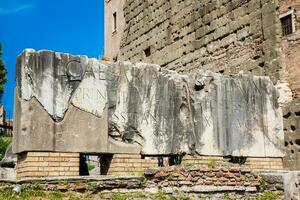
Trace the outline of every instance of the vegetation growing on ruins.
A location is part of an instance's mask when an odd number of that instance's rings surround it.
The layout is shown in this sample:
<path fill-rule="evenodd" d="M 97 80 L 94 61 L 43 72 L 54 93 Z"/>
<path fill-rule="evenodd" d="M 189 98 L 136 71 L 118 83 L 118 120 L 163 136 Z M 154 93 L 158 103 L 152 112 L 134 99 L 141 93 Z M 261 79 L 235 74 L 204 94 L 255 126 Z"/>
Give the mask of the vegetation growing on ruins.
<path fill-rule="evenodd" d="M 256 200 L 275 200 L 279 199 L 279 195 L 274 192 L 270 191 L 264 193 L 262 193 L 264 194 L 260 196 L 256 198 L 254 199 Z"/>
<path fill-rule="evenodd" d="M 262 177 L 259 182 L 259 184 L 260 188 L 265 189 L 266 189 L 268 185 L 265 179 L 263 178 L 265 177 Z"/>
<path fill-rule="evenodd" d="M 102 192 L 96 193 L 90 191 L 85 193 L 73 192 L 62 192 L 58 190 L 48 191 L 42 190 L 38 184 L 34 186 L 22 190 L 20 194 L 13 193 L 12 188 L 0 189 L 0 200 L 54 200 L 62 200 L 66 199 L 71 200 L 91 200 L 95 199 L 126 200 L 142 200 L 146 199 L 165 200 L 172 200 L 179 199 L 177 200 L 204 199 L 214 199 L 214 193 L 193 194 L 195 195 L 190 194 L 180 193 L 167 194 L 161 190 L 160 190 L 155 194 L 146 193 L 142 192 L 120 193 L 107 192 L 103 193 Z M 246 196 L 246 199 L 261 200 L 275 200 L 280 199 L 279 195 L 274 192 L 269 191 L 260 195 L 254 196 Z M 239 199 L 239 196 L 233 193 L 225 193 L 215 197 L 221 197 L 221 199 Z"/>
<path fill-rule="evenodd" d="M 1 161 L 4 156 L 6 150 L 8 146 L 11 142 L 11 137 L 0 137 L 0 159 Z"/>
<path fill-rule="evenodd" d="M 88 170 L 89 172 L 93 170 L 95 167 L 94 165 L 88 164 Z"/>
<path fill-rule="evenodd" d="M 97 188 L 97 183 L 93 182 L 92 183 L 88 183 L 88 185 L 87 190 L 92 191 L 96 190 Z"/>
<path fill-rule="evenodd" d="M 167 199 L 167 195 L 162 191 L 160 190 L 156 193 L 155 197 L 156 199 L 161 200 L 166 200 Z"/>
<path fill-rule="evenodd" d="M 208 161 L 208 166 L 212 168 L 214 168 L 216 165 L 216 160 L 211 157 L 210 157 Z"/>

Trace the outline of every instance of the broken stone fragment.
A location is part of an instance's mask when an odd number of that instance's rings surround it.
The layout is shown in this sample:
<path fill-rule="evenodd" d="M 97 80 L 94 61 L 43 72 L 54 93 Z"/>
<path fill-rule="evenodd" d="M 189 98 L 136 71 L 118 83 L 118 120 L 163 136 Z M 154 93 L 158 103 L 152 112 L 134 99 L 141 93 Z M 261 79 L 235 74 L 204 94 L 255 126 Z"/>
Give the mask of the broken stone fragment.
<path fill-rule="evenodd" d="M 148 168 L 147 170 L 146 168 L 144 172 L 145 176 L 154 176 L 158 171 L 159 173 L 159 169 L 153 168 Z"/>
<path fill-rule="evenodd" d="M 226 76 L 207 71 L 188 74 L 180 74 L 151 64 L 123 62 L 104 64 L 94 59 L 49 51 L 43 51 L 26 50 L 18 57 L 17 72 L 17 86 L 15 102 L 14 152 L 33 151 L 53 151 L 111 153 L 133 153 L 149 155 L 180 154 L 184 153 L 191 154 L 226 156 L 282 157 L 283 136 L 281 110 L 278 104 L 278 92 L 268 77 L 241 75 Z"/>

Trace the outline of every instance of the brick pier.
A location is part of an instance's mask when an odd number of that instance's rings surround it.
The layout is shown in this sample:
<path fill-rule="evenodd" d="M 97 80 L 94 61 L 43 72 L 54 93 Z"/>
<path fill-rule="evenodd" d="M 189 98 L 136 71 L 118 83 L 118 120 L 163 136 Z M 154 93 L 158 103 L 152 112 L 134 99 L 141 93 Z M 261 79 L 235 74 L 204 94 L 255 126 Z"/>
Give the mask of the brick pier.
<path fill-rule="evenodd" d="M 27 153 L 18 154 L 17 165 L 17 177 L 18 179 L 34 177 L 45 177 L 66 176 L 79 176 L 79 153 L 60 153 L 54 152 L 56 153 L 48 152 L 25 152 Z"/>

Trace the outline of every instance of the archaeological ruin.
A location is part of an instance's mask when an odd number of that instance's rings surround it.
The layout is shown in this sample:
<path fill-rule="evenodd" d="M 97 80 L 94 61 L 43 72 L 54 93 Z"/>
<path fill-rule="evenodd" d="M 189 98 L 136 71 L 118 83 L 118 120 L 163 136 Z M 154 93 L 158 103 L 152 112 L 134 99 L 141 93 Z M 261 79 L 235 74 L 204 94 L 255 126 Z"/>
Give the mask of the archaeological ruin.
<path fill-rule="evenodd" d="M 128 154 L 148 156 L 155 155 L 173 155 L 186 154 L 190 155 L 248 157 L 261 158 L 272 158 L 275 162 L 280 161 L 284 154 L 283 149 L 284 137 L 283 132 L 282 113 L 277 101 L 279 94 L 270 79 L 266 77 L 243 75 L 228 76 L 207 71 L 187 74 L 181 74 L 150 64 L 123 62 L 108 64 L 82 56 L 76 56 L 48 51 L 36 51 L 28 49 L 19 56 L 17 68 L 17 87 L 15 93 L 15 109 L 16 113 L 14 135 L 13 151 L 19 154 L 20 162 L 20 176 L 38 175 L 31 172 L 27 173 L 25 168 L 33 166 L 26 164 L 31 155 L 40 154 L 43 158 L 45 152 L 57 152 L 61 156 L 70 156 L 79 159 L 79 153 L 120 154 Z M 71 175 L 78 175 L 79 165 Z M 60 174 L 49 171 L 49 175 Z M 40 175 L 45 174 L 46 166 Z M 278 162 L 279 167 L 283 164 Z"/>
<path fill-rule="evenodd" d="M 96 181 L 98 189 L 142 189 L 145 193 L 162 191 L 172 193 L 176 190 L 189 193 L 233 192 L 241 198 L 248 194 L 261 194 L 265 191 L 274 191 L 288 199 L 300 194 L 300 173 L 292 170 L 300 170 L 300 78 L 300 70 L 298 65 L 300 48 L 300 3 L 296 1 L 270 0 L 183 0 L 179 1 L 169 0 L 105 0 L 105 55 L 100 59 L 45 50 L 26 49 L 17 57 L 13 139 L 12 151 L 17 155 L 16 176 L 18 181 L 39 180 L 45 181 L 64 177 L 74 181 L 88 175 L 86 160 L 87 156 L 95 156 L 99 163 L 98 175 L 83 180 Z"/>
<path fill-rule="evenodd" d="M 300 71 L 298 65 L 300 48 L 299 44 L 300 32 L 299 13 L 300 5 L 299 1 L 285 0 L 268 0 L 264 1 L 256 0 L 237 0 L 231 1 L 227 0 L 219 1 L 210 0 L 200 1 L 174 1 L 162 0 L 158 1 L 126 0 L 110 0 L 105 2 L 106 36 L 106 55 L 112 60 L 129 60 L 133 62 L 141 62 L 158 64 L 163 68 L 174 70 L 182 74 L 204 70 L 210 70 L 217 73 L 231 75 L 242 73 L 270 77 L 275 86 L 282 95 L 278 100 L 283 111 L 284 135 L 284 145 L 285 155 L 283 159 L 284 167 L 293 170 L 300 170 L 300 148 L 299 117 L 300 103 L 299 99 L 300 83 Z M 111 26 L 116 23 L 115 28 Z"/>

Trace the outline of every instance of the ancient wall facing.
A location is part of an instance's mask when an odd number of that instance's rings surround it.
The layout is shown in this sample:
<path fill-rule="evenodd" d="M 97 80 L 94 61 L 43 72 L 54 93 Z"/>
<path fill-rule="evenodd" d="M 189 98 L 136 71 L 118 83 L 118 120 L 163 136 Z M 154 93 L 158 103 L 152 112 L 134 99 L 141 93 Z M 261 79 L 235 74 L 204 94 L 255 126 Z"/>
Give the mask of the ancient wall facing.
<path fill-rule="evenodd" d="M 285 137 L 285 145 L 286 155 L 284 159 L 284 163 L 287 168 L 295 170 L 300 170 L 300 99 L 300 66 L 299 68 L 300 59 L 300 2 L 291 0 L 279 0 L 279 8 L 280 18 L 290 14 L 292 20 L 290 25 L 292 26 L 292 33 L 282 36 L 282 55 L 281 53 L 282 61 L 282 66 L 284 73 L 284 79 L 288 84 L 292 92 L 293 96 L 293 100 L 283 106 L 283 114 Z"/>
<path fill-rule="evenodd" d="M 190 72 L 202 69 L 207 69 L 228 74 L 237 73 L 241 71 L 248 73 L 259 75 L 268 75 L 275 83 L 280 77 L 279 53 L 280 49 L 280 26 L 277 9 L 277 1 L 265 0 L 266 1 L 252 0 L 235 0 L 231 1 L 227 0 L 210 0 L 198 1 L 187 0 L 183 1 L 165 0 L 157 1 L 129 0 L 125 2 L 124 13 L 126 23 L 120 48 L 122 60 L 130 60 L 134 62 L 140 61 L 159 64 L 163 67 L 181 72 Z"/>
<path fill-rule="evenodd" d="M 288 0 L 279 0 L 279 10 L 280 16 L 284 16 L 286 14 L 291 13 L 292 19 L 293 33 L 287 35 L 282 37 L 282 64 L 287 76 L 287 80 L 293 92 L 294 98 L 300 98 L 300 70 L 299 66 L 300 60 L 300 7 L 300 1 Z"/>
<path fill-rule="evenodd" d="M 161 69 L 158 65 L 126 62 L 119 62 L 112 64 L 101 64 L 95 59 L 90 59 L 84 56 L 77 56 L 49 51 L 35 51 L 27 48 L 18 58 L 17 73 L 17 83 L 15 99 L 15 114 L 13 152 L 18 153 L 36 151 L 72 152 L 97 153 L 132 153 L 148 155 L 161 155 L 185 153 L 192 154 L 224 156 L 270 157 L 282 157 L 283 135 L 281 111 L 277 102 L 277 91 L 269 77 L 241 75 L 229 76 L 211 72 L 199 72 L 187 75 L 179 74 L 171 70 Z"/>
<path fill-rule="evenodd" d="M 300 101 L 299 99 L 291 102 L 285 106 L 283 110 L 283 114 L 285 138 L 285 145 L 286 156 L 284 157 L 284 161 L 285 167 L 286 167 L 293 170 L 299 170 L 300 166 Z"/>
<path fill-rule="evenodd" d="M 254 170 L 283 170 L 283 162 L 282 158 L 269 158 L 249 157 L 244 160 L 244 162 L 236 163 L 231 162 L 228 158 L 225 158 L 221 156 L 198 156 L 184 155 L 181 159 L 181 164 L 175 167 L 199 167 L 203 168 L 226 167 L 224 168 L 233 167 L 240 167 L 249 169 Z M 114 154 L 114 155 L 103 157 L 101 164 L 101 175 L 139 175 L 143 174 L 145 170 L 158 167 L 158 157 L 150 157 L 142 158 L 141 155 L 135 154 Z M 165 157 L 161 157 L 164 161 L 164 166 L 170 166 L 166 156 Z"/>
<path fill-rule="evenodd" d="M 285 173 L 272 173 L 262 174 L 243 168 L 199 168 L 195 167 L 187 168 L 165 168 L 157 169 L 153 168 L 145 171 L 144 176 L 103 176 L 90 178 L 82 177 L 56 178 L 58 177 L 44 178 L 34 178 L 16 181 L 9 181 L 1 180 L 0 183 L 6 194 L 10 194 L 10 188 L 14 188 L 17 184 L 22 186 L 22 193 L 35 191 L 36 197 L 41 199 L 54 191 L 63 196 L 71 194 L 70 198 L 90 199 L 92 198 L 99 199 L 297 199 L 299 192 L 297 187 L 291 188 L 285 184 L 298 185 L 300 176 L 293 179 L 287 179 Z"/>
<path fill-rule="evenodd" d="M 251 157 L 247 157 L 244 162 L 236 163 L 234 164 L 238 165 L 255 170 L 263 170 L 267 169 L 276 170 L 282 170 L 283 168 L 283 162 L 282 158 L 267 158 Z M 217 156 L 195 156 L 185 155 L 182 159 L 182 165 L 185 166 L 192 166 L 211 167 L 214 165 L 217 166 L 222 166 L 235 165 L 227 159 L 223 157 Z"/>
<path fill-rule="evenodd" d="M 119 53 L 121 39 L 123 32 L 125 23 L 123 11 L 123 6 L 125 2 L 125 0 L 106 0 L 104 1 L 105 7 L 105 56 L 107 56 L 107 59 L 112 60 L 117 58 Z M 116 19 L 113 18 L 115 17 Z"/>
<path fill-rule="evenodd" d="M 273 82 L 287 83 L 293 93 L 294 101 L 282 106 L 285 114 L 292 113 L 290 118 L 284 117 L 286 154 L 284 161 L 286 167 L 292 169 L 299 169 L 300 151 L 300 145 L 298 145 L 300 138 L 299 125 L 300 117 L 296 114 L 300 112 L 298 99 L 300 95 L 300 69 L 298 65 L 300 61 L 300 39 L 300 1 L 286 0 L 259 0 L 236 0 L 232 1 L 226 0 L 182 1 L 166 0 L 156 1 L 128 0 L 124 7 L 124 15 L 126 23 L 120 49 L 121 53 L 121 59 L 135 62 L 140 61 L 159 64 L 163 67 L 185 73 L 201 69 L 230 74 L 234 74 L 240 72 L 270 76 Z M 282 37 L 280 17 L 291 10 L 293 17 L 293 33 Z"/>
<path fill-rule="evenodd" d="M 28 152 L 26 153 L 18 154 L 17 165 L 16 169 L 17 173 L 18 179 L 21 179 L 33 177 L 48 177 L 67 176 L 65 177 L 72 176 L 79 176 L 79 153 L 70 153 L 38 152 Z"/>
<path fill-rule="evenodd" d="M 234 167 L 228 168 L 222 168 L 218 167 L 214 168 L 203 168 L 196 166 L 188 168 L 164 168 L 157 170 L 150 169 L 145 171 L 145 175 L 149 181 L 148 180 L 147 184 L 152 186 L 156 185 L 161 187 L 166 186 L 180 186 L 184 185 L 188 186 L 192 188 L 200 185 L 203 186 L 211 185 L 218 186 L 240 186 L 245 187 L 245 190 L 250 191 L 257 191 L 256 186 L 257 188 L 260 184 L 261 177 L 252 173 L 250 169 Z"/>

